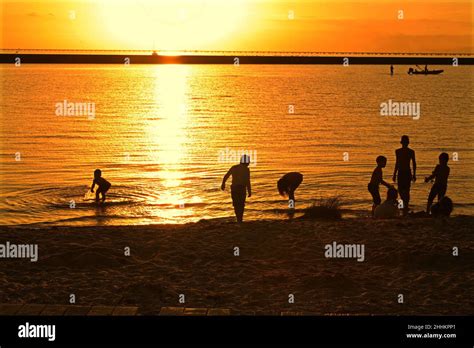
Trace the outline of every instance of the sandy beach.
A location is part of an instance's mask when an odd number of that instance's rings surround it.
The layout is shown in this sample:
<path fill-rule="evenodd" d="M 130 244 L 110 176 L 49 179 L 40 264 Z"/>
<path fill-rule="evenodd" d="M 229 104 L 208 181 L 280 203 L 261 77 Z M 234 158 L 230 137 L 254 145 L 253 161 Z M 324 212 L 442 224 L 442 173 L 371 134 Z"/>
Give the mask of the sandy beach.
<path fill-rule="evenodd" d="M 22 259 L 0 259 L 0 303 L 68 304 L 70 294 L 75 294 L 78 305 L 134 305 L 140 308 L 139 314 L 158 314 L 161 307 L 172 306 L 228 308 L 236 315 L 276 315 L 284 311 L 301 311 L 309 314 L 326 315 L 363 314 L 466 315 L 474 313 L 474 236 L 472 232 L 474 216 L 458 216 L 448 220 L 416 219 L 377 221 L 370 219 L 347 219 L 339 221 L 260 221 L 244 223 L 240 226 L 226 220 L 207 220 L 187 225 L 170 225 L 89 227 L 58 227 L 42 229 L 11 227 L 1 227 L 0 243 L 38 244 L 38 262 Z M 325 258 L 325 245 L 334 243 L 364 244 L 365 256 L 363 263 L 353 258 Z M 179 304 L 179 294 L 185 294 L 185 304 Z M 459 256 L 453 256 L 453 247 L 459 247 Z M 398 303 L 398 294 L 403 294 L 404 303 Z M 289 294 L 294 295 L 294 303 L 289 303 Z M 125 255 L 126 247 L 130 248 L 130 256 Z"/>

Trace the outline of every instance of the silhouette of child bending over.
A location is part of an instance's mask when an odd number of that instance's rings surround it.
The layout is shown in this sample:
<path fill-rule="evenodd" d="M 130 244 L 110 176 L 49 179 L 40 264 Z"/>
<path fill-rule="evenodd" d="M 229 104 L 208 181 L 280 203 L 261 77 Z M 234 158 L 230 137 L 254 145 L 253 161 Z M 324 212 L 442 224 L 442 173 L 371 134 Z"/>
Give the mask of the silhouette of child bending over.
<path fill-rule="evenodd" d="M 277 186 L 279 193 L 283 196 L 288 195 L 290 202 L 290 209 L 295 207 L 295 198 L 294 194 L 296 190 L 303 181 L 303 175 L 298 172 L 291 172 L 286 174 L 277 181 Z"/>
<path fill-rule="evenodd" d="M 96 169 L 94 172 L 94 177 L 93 182 L 91 188 L 91 192 L 94 192 L 94 189 L 95 185 L 98 185 L 98 188 L 96 192 L 96 202 L 99 203 L 99 196 L 101 193 L 102 197 L 102 203 L 104 203 L 106 198 L 106 192 L 110 189 L 111 185 L 108 181 L 101 176 L 102 173 L 100 169 Z"/>

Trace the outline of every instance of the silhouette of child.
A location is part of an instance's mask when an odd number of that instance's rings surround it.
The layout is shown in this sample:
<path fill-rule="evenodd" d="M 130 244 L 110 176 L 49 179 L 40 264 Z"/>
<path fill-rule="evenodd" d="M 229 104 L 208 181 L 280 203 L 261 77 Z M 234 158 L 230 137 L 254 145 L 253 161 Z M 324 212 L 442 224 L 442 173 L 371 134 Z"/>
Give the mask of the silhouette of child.
<path fill-rule="evenodd" d="M 408 149 L 409 142 L 409 138 L 407 135 L 403 135 L 400 142 L 403 147 L 396 150 L 396 162 L 394 171 L 393 176 L 393 181 L 398 183 L 398 189 L 400 196 L 403 201 L 403 212 L 405 216 L 408 212 L 410 197 L 410 193 L 411 181 L 416 182 L 416 168 L 415 151 L 409 148 Z M 410 164 L 413 161 L 413 176 L 412 174 Z M 398 177 L 396 176 L 398 171 Z"/>
<path fill-rule="evenodd" d="M 388 188 L 393 187 L 383 180 L 383 174 L 382 169 L 386 167 L 387 159 L 385 156 L 378 156 L 376 159 L 377 166 L 374 170 L 372 174 L 371 180 L 368 185 L 368 190 L 371 194 L 373 199 L 372 213 L 372 217 L 376 207 L 381 204 L 381 199 L 379 189 L 380 184 L 382 184 Z"/>
<path fill-rule="evenodd" d="M 453 203 L 452 201 L 449 197 L 445 196 L 432 206 L 431 211 L 431 215 L 436 218 L 439 217 L 450 217 L 451 214 L 453 210 Z"/>
<path fill-rule="evenodd" d="M 448 178 L 450 173 L 450 169 L 447 164 L 449 160 L 449 155 L 446 153 L 441 153 L 439 156 L 439 164 L 435 168 L 431 176 L 425 178 L 425 183 L 436 179 L 431 189 L 428 197 L 427 208 L 427 213 L 429 213 L 434 199 L 437 195 L 438 199 L 438 203 L 445 195 L 447 190 L 447 186 Z"/>
<path fill-rule="evenodd" d="M 96 202 L 99 203 L 99 196 L 101 193 L 102 197 L 102 203 L 104 203 L 106 198 L 106 192 L 110 189 L 111 185 L 108 181 L 101 176 L 102 173 L 100 169 L 96 169 L 94 172 L 94 177 L 93 182 L 91 188 L 91 192 L 94 192 L 94 188 L 97 183 L 98 187 L 98 188 L 96 192 Z"/>
<path fill-rule="evenodd" d="M 286 174 L 277 181 L 277 186 L 279 193 L 283 196 L 288 195 L 290 202 L 290 209 L 295 207 L 295 197 L 294 195 L 295 191 L 303 181 L 303 175 L 298 172 L 291 172 Z"/>
<path fill-rule="evenodd" d="M 248 191 L 248 197 L 252 197 L 251 196 L 250 171 L 248 167 L 250 163 L 250 157 L 247 155 L 243 155 L 240 160 L 240 164 L 235 165 L 230 168 L 223 178 L 221 189 L 225 191 L 225 184 L 230 175 L 232 176 L 231 195 L 235 213 L 238 223 L 242 223 L 245 206 L 246 196 L 246 191 Z"/>
<path fill-rule="evenodd" d="M 374 213 L 374 217 L 377 219 L 395 218 L 399 216 L 398 204 L 397 200 L 398 196 L 398 191 L 394 187 L 390 187 L 387 192 L 387 197 L 386 201 L 375 208 Z"/>

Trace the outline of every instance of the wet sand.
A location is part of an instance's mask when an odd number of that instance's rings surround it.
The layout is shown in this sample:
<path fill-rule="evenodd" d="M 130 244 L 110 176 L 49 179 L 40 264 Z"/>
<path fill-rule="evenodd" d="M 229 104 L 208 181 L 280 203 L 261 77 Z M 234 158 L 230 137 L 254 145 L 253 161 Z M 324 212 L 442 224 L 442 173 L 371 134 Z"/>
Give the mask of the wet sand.
<path fill-rule="evenodd" d="M 255 221 L 238 225 L 227 220 L 209 220 L 191 224 L 138 226 L 28 228 L 0 227 L 0 243 L 38 243 L 38 262 L 21 259 L 0 259 L 0 303 L 68 304 L 70 294 L 74 294 L 78 305 L 138 306 L 140 314 L 158 314 L 162 307 L 229 308 L 233 314 L 278 315 L 287 310 L 319 315 L 359 314 L 468 315 L 474 313 L 474 216 L 458 216 L 448 220 L 414 219 L 383 221 L 357 218 L 338 221 Z M 325 258 L 325 245 L 334 243 L 364 244 L 365 258 L 362 263 L 353 258 Z M 453 247 L 459 247 L 459 256 L 453 256 Z M 179 294 L 185 294 L 185 304 L 179 302 Z M 404 303 L 398 303 L 399 294 L 403 294 Z M 294 295 L 294 303 L 289 303 L 289 294 Z M 125 255 L 126 247 L 130 248 L 130 256 Z M 235 247 L 239 247 L 239 256 L 235 256 Z"/>

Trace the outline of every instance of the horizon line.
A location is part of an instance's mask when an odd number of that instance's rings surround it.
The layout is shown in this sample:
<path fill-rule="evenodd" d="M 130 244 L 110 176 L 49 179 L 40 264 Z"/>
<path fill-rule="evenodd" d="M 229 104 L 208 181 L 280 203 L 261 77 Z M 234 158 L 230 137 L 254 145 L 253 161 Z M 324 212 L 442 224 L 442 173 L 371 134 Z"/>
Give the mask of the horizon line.
<path fill-rule="evenodd" d="M 160 56 L 160 53 L 170 54 L 171 53 L 176 55 L 183 54 L 199 54 L 199 53 L 215 55 L 229 54 L 231 56 L 237 54 L 243 56 L 303 56 L 319 56 L 334 55 L 339 56 L 350 55 L 373 56 L 425 56 L 448 57 L 474 57 L 474 53 L 456 52 L 359 52 L 345 52 L 323 51 L 267 51 L 245 50 L 176 50 L 130 49 L 61 49 L 23 48 L 0 48 L 0 53 L 5 52 L 12 52 L 16 53 L 27 52 L 46 52 L 50 53 L 55 52 L 78 52 L 88 53 L 95 52 L 112 53 L 114 52 L 119 53 L 123 52 L 132 53 L 156 53 Z"/>

